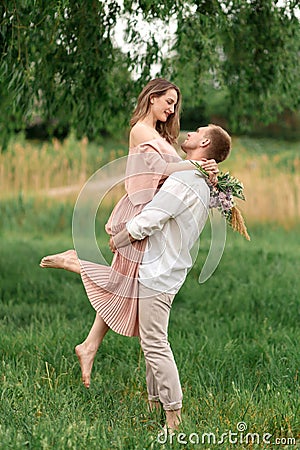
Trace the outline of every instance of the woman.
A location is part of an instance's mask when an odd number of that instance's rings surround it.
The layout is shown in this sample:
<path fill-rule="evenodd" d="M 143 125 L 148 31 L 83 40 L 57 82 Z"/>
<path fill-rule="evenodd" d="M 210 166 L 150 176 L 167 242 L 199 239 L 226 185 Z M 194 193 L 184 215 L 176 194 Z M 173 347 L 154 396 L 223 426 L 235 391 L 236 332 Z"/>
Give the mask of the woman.
<path fill-rule="evenodd" d="M 140 212 L 145 205 L 151 200 L 157 190 L 168 176 L 175 171 L 188 170 L 193 170 L 194 166 L 188 161 L 182 161 L 172 145 L 176 142 L 179 132 L 179 119 L 181 100 L 180 89 L 175 85 L 162 78 L 157 78 L 149 82 L 139 95 L 137 105 L 130 122 L 131 128 L 129 139 L 129 154 L 126 171 L 126 179 L 125 183 L 126 193 L 115 207 L 106 225 L 106 230 L 109 235 L 113 236 L 123 229 L 127 221 Z M 74 250 L 43 258 L 40 265 L 45 268 L 61 268 L 81 274 L 83 283 L 90 301 L 96 312 L 96 318 L 88 336 L 83 343 L 76 346 L 75 350 L 80 363 L 83 383 L 88 388 L 90 384 L 90 376 L 95 355 L 100 344 L 109 328 L 120 334 L 128 336 L 138 336 L 137 312 L 138 300 L 138 272 L 147 240 L 133 242 L 131 246 L 123 247 L 122 252 L 116 251 L 110 267 L 79 260 Z M 203 160 L 202 167 L 212 173 L 217 172 L 217 166 L 214 160 Z"/>

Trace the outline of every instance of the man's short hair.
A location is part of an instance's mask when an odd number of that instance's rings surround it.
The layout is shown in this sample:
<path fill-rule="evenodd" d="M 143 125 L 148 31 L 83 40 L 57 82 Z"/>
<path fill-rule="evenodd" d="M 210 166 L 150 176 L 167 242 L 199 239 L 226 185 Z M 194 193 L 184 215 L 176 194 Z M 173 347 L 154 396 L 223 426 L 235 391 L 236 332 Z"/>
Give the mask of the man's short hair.
<path fill-rule="evenodd" d="M 213 124 L 208 124 L 207 137 L 210 139 L 211 143 L 207 151 L 207 159 L 215 159 L 217 163 L 221 162 L 225 160 L 229 154 L 231 149 L 231 138 L 227 132 L 221 127 L 217 125 Z"/>

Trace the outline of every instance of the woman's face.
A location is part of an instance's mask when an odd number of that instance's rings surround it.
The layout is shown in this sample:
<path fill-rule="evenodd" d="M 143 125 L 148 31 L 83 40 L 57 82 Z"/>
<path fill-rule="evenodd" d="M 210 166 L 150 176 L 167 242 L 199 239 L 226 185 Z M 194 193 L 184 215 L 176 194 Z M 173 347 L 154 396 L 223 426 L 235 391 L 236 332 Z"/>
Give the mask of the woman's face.
<path fill-rule="evenodd" d="M 150 98 L 151 111 L 155 119 L 162 122 L 166 122 L 170 115 L 174 114 L 175 109 L 178 99 L 177 93 L 175 89 L 168 89 L 166 93 L 159 97 L 154 96 Z"/>

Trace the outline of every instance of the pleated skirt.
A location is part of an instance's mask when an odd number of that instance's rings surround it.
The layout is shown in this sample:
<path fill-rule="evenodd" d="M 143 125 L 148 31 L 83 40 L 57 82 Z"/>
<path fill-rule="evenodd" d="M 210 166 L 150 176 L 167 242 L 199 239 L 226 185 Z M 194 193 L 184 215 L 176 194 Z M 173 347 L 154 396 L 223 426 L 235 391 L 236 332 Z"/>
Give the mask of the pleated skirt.
<path fill-rule="evenodd" d="M 80 260 L 81 272 L 81 276 L 83 284 L 90 302 L 93 307 L 111 329 L 117 333 L 126 336 L 138 336 L 138 277 L 139 267 L 143 257 L 147 239 L 140 241 L 136 241 L 131 244 L 116 251 L 111 266 L 106 266 L 86 261 Z M 106 230 L 108 234 L 115 235 L 125 227 L 126 222 L 140 212 L 145 205 L 143 204 L 135 206 L 133 205 L 126 194 L 118 203 L 114 209 L 106 225 Z"/>

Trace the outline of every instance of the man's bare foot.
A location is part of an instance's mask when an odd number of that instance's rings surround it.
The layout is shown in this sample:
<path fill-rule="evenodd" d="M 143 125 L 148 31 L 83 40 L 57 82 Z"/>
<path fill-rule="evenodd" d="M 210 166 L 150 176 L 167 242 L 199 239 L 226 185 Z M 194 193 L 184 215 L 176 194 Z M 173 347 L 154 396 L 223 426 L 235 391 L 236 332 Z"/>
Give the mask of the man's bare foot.
<path fill-rule="evenodd" d="M 46 256 L 42 259 L 40 263 L 40 267 L 45 268 L 58 268 L 68 270 L 73 272 L 80 273 L 80 267 L 76 251 L 72 249 L 73 250 L 68 250 L 64 252 L 52 255 Z"/>
<path fill-rule="evenodd" d="M 90 387 L 90 381 L 91 373 L 95 356 L 96 355 L 96 351 L 87 349 L 85 343 L 84 343 L 77 345 L 75 348 L 75 352 L 78 358 L 80 364 L 82 376 L 82 380 L 85 387 L 88 388 Z"/>
<path fill-rule="evenodd" d="M 181 421 L 181 411 L 180 409 L 178 410 L 169 410 L 165 411 L 166 415 L 166 426 L 168 430 L 172 432 L 174 431 L 178 431 Z"/>

